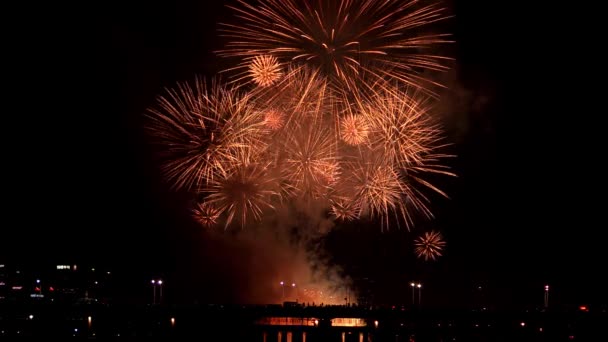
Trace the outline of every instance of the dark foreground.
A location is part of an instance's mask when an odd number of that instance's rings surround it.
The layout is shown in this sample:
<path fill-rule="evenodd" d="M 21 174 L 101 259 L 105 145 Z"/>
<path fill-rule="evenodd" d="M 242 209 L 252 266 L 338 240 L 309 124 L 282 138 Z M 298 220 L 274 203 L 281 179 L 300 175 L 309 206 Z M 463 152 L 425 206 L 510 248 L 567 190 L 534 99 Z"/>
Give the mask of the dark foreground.
<path fill-rule="evenodd" d="M 98 305 L 18 304 L 0 303 L 0 340 L 11 340 L 34 337 L 38 340 L 60 339 L 115 340 L 155 339 L 166 341 L 180 340 L 217 341 L 299 342 L 332 341 L 340 342 L 403 341 L 429 342 L 462 341 L 608 341 L 608 314 L 605 310 L 546 312 L 506 312 L 426 311 L 395 309 L 375 309 L 356 307 L 305 307 L 208 305 L 192 307 L 146 307 Z"/>

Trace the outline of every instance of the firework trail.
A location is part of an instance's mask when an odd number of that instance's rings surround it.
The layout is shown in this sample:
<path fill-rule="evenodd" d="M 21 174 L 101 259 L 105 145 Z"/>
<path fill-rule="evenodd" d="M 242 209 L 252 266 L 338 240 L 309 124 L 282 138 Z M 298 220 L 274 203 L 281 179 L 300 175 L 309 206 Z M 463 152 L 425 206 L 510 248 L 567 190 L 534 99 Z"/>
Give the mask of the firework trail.
<path fill-rule="evenodd" d="M 395 80 L 401 83 L 430 91 L 430 86 L 438 84 L 423 75 L 423 71 L 443 71 L 447 69 L 444 65 L 446 58 L 429 52 L 430 48 L 449 41 L 447 35 L 432 32 L 432 24 L 447 18 L 445 9 L 437 4 L 423 5 L 417 0 L 390 1 L 382 0 L 346 0 L 338 1 L 310 0 L 260 0 L 254 5 L 239 0 L 237 6 L 230 6 L 238 20 L 237 24 L 223 23 L 221 33 L 228 41 L 226 48 L 217 52 L 222 56 L 241 58 L 242 62 L 236 69 L 249 70 L 253 59 L 263 56 L 274 56 L 281 62 L 307 66 L 330 79 L 333 85 L 353 90 L 360 89 L 362 82 L 369 83 L 378 80 Z"/>
<path fill-rule="evenodd" d="M 442 250 L 446 243 L 440 233 L 435 231 L 427 232 L 415 240 L 415 252 L 418 258 L 422 258 L 426 261 L 431 260 L 435 260 L 442 255 Z"/>

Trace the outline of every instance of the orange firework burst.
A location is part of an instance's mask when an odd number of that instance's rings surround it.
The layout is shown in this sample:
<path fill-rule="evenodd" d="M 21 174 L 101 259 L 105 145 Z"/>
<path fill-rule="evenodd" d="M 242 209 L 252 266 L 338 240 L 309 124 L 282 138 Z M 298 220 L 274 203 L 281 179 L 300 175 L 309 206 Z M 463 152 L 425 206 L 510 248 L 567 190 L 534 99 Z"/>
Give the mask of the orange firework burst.
<path fill-rule="evenodd" d="M 424 258 L 424 260 L 435 260 L 437 257 L 442 256 L 442 250 L 446 243 L 440 233 L 435 231 L 427 232 L 415 240 L 415 251 L 416 255 L 420 258 Z"/>
<path fill-rule="evenodd" d="M 326 193 L 331 182 L 337 176 L 339 159 L 336 154 L 336 143 L 333 133 L 318 122 L 313 121 L 302 126 L 298 130 L 287 136 L 284 148 L 286 155 L 282 163 L 285 177 L 299 194 L 304 195 L 312 195 L 314 198 Z"/>
<path fill-rule="evenodd" d="M 266 55 L 261 55 L 253 58 L 249 66 L 249 74 L 253 80 L 256 84 L 262 87 L 266 87 L 271 85 L 277 82 L 282 75 L 281 67 L 278 61 L 274 56 Z"/>
<path fill-rule="evenodd" d="M 206 227 L 211 227 L 216 224 L 219 217 L 219 211 L 212 205 L 208 203 L 203 202 L 197 204 L 196 208 L 193 209 L 193 215 L 196 220 L 202 225 Z"/>
<path fill-rule="evenodd" d="M 438 44 L 448 42 L 447 35 L 424 31 L 433 23 L 446 19 L 445 10 L 437 4 L 423 5 L 417 0 L 392 1 L 380 0 L 339 0 L 333 1 L 311 0 L 259 0 L 255 7 L 242 0 L 238 0 L 239 5 L 230 7 L 236 12 L 239 22 L 235 24 L 223 24 L 222 35 L 230 39 L 225 49 L 218 52 L 223 56 L 251 58 L 262 55 L 276 56 L 282 61 L 308 66 L 350 89 L 357 89 L 361 81 L 373 82 L 379 79 L 395 80 L 424 89 L 434 83 L 423 75 L 422 71 L 442 71 L 446 69 L 442 62 L 447 58 L 427 53 L 428 48 Z M 362 80 L 360 74 L 366 74 L 366 79 Z"/>
<path fill-rule="evenodd" d="M 359 216 L 359 207 L 357 206 L 357 202 L 350 199 L 342 198 L 331 201 L 331 213 L 338 219 L 345 221 L 351 221 L 357 219 Z"/>
<path fill-rule="evenodd" d="M 427 102 L 428 98 L 418 92 L 403 91 L 395 88 L 384 88 L 372 99 L 363 105 L 362 110 L 371 127 L 372 133 L 372 146 L 380 153 L 385 155 L 386 160 L 400 167 L 407 167 L 412 165 L 421 164 L 425 156 L 438 147 L 437 144 L 440 139 L 440 130 L 432 119 Z"/>
<path fill-rule="evenodd" d="M 269 164 L 264 162 L 254 162 L 248 159 L 242 159 L 242 162 L 234 165 L 219 172 L 202 191 L 207 194 L 205 201 L 209 204 L 217 208 L 219 214 L 226 214 L 226 228 L 230 225 L 237 218 L 243 228 L 249 218 L 259 221 L 265 209 L 273 209 L 272 198 L 280 194 L 275 190 L 278 186 L 277 179 L 270 174 L 269 169 Z"/>
<path fill-rule="evenodd" d="M 264 111 L 264 124 L 270 129 L 274 131 L 275 131 L 283 127 L 285 118 L 285 114 L 281 111 L 276 109 L 268 109 Z"/>
<path fill-rule="evenodd" d="M 158 106 L 149 109 L 148 118 L 150 119 L 149 130 L 164 148 L 163 154 L 166 158 L 164 168 L 165 175 L 173 182 L 175 187 L 189 189 L 200 186 L 214 175 L 214 168 L 220 168 L 228 162 L 234 160 L 234 155 L 238 150 L 256 148 L 264 145 L 260 143 L 263 136 L 263 126 L 257 113 L 250 104 L 249 96 L 240 94 L 233 88 L 221 87 L 214 82 L 209 90 L 203 79 L 196 78 L 192 85 L 188 83 L 179 83 L 175 89 L 167 89 L 166 95 L 158 97 Z"/>
<path fill-rule="evenodd" d="M 341 119 L 340 132 L 340 136 L 343 141 L 348 144 L 353 145 L 357 145 L 361 144 L 366 141 L 369 133 L 369 128 L 366 120 L 364 116 L 358 115 L 349 114 Z"/>

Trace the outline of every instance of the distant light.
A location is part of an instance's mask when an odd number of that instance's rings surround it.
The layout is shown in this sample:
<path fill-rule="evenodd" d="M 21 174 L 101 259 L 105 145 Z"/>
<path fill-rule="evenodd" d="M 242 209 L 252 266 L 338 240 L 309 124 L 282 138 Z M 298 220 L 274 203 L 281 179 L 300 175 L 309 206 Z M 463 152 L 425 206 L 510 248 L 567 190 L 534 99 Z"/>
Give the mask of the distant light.
<path fill-rule="evenodd" d="M 6 285 L 5 282 L 1 281 L 0 282 L 0 286 L 5 286 Z"/>
<path fill-rule="evenodd" d="M 77 269 L 77 265 L 73 265 L 73 270 L 76 271 Z"/>
<path fill-rule="evenodd" d="M 36 279 L 36 283 L 39 284 L 40 284 L 40 279 Z"/>
<path fill-rule="evenodd" d="M 415 287 L 416 284 L 412 282 L 412 283 L 409 284 L 413 287 Z"/>
<path fill-rule="evenodd" d="M 378 328 L 379 323 L 376 319 L 374 322 L 375 329 L 376 328 Z"/>
<path fill-rule="evenodd" d="M 78 328 L 74 328 L 74 332 L 78 332 Z"/>
<path fill-rule="evenodd" d="M 156 281 L 155 280 L 151 280 L 152 285 L 153 284 L 156 284 Z"/>
<path fill-rule="evenodd" d="M 34 317 L 35 316 L 31 314 L 28 316 L 31 321 Z"/>
<path fill-rule="evenodd" d="M 172 328 L 174 325 L 175 327 L 175 318 L 173 317 L 172 316 L 170 320 Z"/>
<path fill-rule="evenodd" d="M 540 332 L 543 332 L 543 328 L 541 326 L 539 329 Z"/>
<path fill-rule="evenodd" d="M 280 285 L 284 285 L 284 282 L 282 281 L 281 280 Z"/>
<path fill-rule="evenodd" d="M 159 280 L 157 281 L 158 285 L 162 285 L 163 281 L 161 280 Z"/>
<path fill-rule="evenodd" d="M 12 286 L 12 290 L 22 290 L 22 286 Z"/>
<path fill-rule="evenodd" d="M 51 286 L 50 288 L 49 286 L 49 291 L 53 292 L 54 290 L 55 289 Z"/>
<path fill-rule="evenodd" d="M 97 285 L 98 283 L 98 281 L 94 281 L 94 284 Z"/>
<path fill-rule="evenodd" d="M 315 326 L 318 326 L 319 322 L 318 319 L 315 319 L 314 322 Z"/>
<path fill-rule="evenodd" d="M 91 271 L 95 272 L 95 268 L 91 268 Z"/>
<path fill-rule="evenodd" d="M 545 287 L 545 291 L 548 291 L 549 289 L 549 285 L 545 285 L 544 289 Z"/>
<path fill-rule="evenodd" d="M 419 288 L 421 288 L 422 284 L 418 283 L 417 286 Z"/>
<path fill-rule="evenodd" d="M 521 322 L 520 325 L 523 327 L 525 327 L 525 322 Z"/>
<path fill-rule="evenodd" d="M 4 264 L 0 264 L 0 268 L 4 268 L 6 266 Z"/>
<path fill-rule="evenodd" d="M 582 305 L 578 308 L 582 311 L 588 311 L 588 307 L 584 305 Z"/>
<path fill-rule="evenodd" d="M 295 287 L 297 285 L 294 283 L 292 283 L 292 287 Z"/>
<path fill-rule="evenodd" d="M 109 271 L 107 271 L 107 274 L 110 275 L 112 273 Z"/>

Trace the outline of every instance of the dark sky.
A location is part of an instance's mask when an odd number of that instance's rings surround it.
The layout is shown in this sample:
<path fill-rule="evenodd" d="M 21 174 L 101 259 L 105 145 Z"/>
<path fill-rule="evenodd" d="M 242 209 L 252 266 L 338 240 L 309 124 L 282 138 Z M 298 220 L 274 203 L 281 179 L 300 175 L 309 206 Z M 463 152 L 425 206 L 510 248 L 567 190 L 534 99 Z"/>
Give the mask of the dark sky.
<path fill-rule="evenodd" d="M 187 197 L 170 191 L 160 176 L 142 128 L 142 114 L 162 88 L 198 74 L 211 75 L 220 69 L 219 58 L 211 53 L 223 43 L 217 36 L 217 24 L 230 13 L 221 4 L 209 5 L 207 1 L 147 1 L 94 9 L 76 9 L 74 16 L 66 14 L 33 23 L 32 32 L 17 31 L 10 42 L 15 46 L 8 66 L 10 97 L 4 110 L 5 200 L 0 256 L 11 262 L 28 263 L 64 261 L 108 263 L 138 279 L 157 273 L 172 275 L 177 279 L 198 279 L 197 285 L 207 283 L 211 289 L 221 288 L 221 284 L 202 281 L 199 269 L 222 273 L 218 260 L 200 260 L 216 248 L 187 217 Z M 580 56 L 565 47 L 556 30 L 557 24 L 523 11 L 516 4 L 469 0 L 453 2 L 455 17 L 450 24 L 457 42 L 452 48 L 457 62 L 453 94 L 456 116 L 449 121 L 458 157 L 452 164 L 459 177 L 444 182 L 451 199 L 436 202 L 433 208 L 437 215 L 435 226 L 443 231 L 449 244 L 444 258 L 433 264 L 424 264 L 405 256 L 393 242 L 403 238 L 404 232 L 374 233 L 360 227 L 339 229 L 329 236 L 328 245 L 340 243 L 354 248 L 336 248 L 336 261 L 347 263 L 358 253 L 362 269 L 374 269 L 369 265 L 386 265 L 385 283 L 393 283 L 401 270 L 426 280 L 437 296 L 436 302 L 451 301 L 478 283 L 488 284 L 503 302 L 541 302 L 543 284 L 548 281 L 566 304 L 607 298 L 598 291 L 608 285 L 600 272 L 604 261 L 603 183 L 600 179 L 602 154 L 597 153 L 599 139 L 592 132 L 594 116 L 602 114 L 586 99 L 589 93 L 580 86 L 579 74 L 590 74 Z"/>

